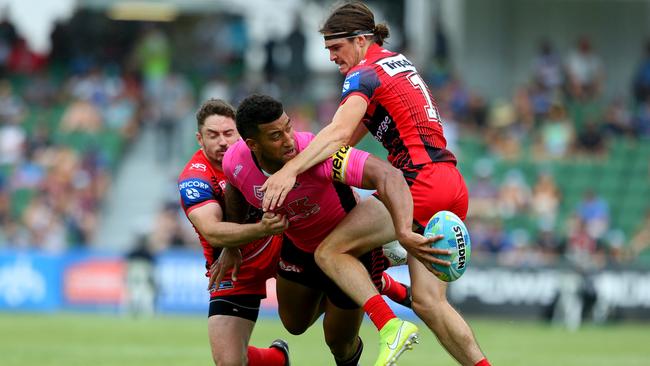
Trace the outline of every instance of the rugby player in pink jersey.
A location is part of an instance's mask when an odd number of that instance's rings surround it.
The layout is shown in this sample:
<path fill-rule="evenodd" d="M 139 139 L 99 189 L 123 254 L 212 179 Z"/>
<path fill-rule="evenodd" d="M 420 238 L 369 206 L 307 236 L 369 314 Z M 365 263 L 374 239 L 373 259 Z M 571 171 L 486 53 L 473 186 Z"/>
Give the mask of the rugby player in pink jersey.
<path fill-rule="evenodd" d="M 266 297 L 266 280 L 275 276 L 282 240 L 281 232 L 287 227 L 287 221 L 279 216 L 265 214 L 260 220 L 261 212 L 256 216 L 252 215 L 246 224 L 237 224 L 224 221 L 224 190 L 227 181 L 222 171 L 223 156 L 227 148 L 239 139 L 234 120 L 235 110 L 224 101 L 212 99 L 202 105 L 196 115 L 198 129 L 196 136 L 200 147 L 188 162 L 179 176 L 178 183 L 181 204 L 188 218 L 194 226 L 203 248 L 207 268 L 215 271 L 219 254 L 235 247 L 234 253 L 242 256 L 242 262 L 238 272 L 229 273 L 217 288 L 211 286 L 208 322 L 208 331 L 213 359 L 216 365 L 284 366 L 289 364 L 288 347 L 283 340 L 275 340 L 269 348 L 259 348 L 247 345 L 258 316 L 261 298 Z"/>
<path fill-rule="evenodd" d="M 364 230 L 376 230 L 378 226 L 392 225 L 391 216 L 395 225 L 410 227 L 412 219 L 412 206 L 407 185 L 399 171 L 385 162 L 362 151 L 346 147 L 336 152 L 333 156 L 297 177 L 295 187 L 274 213 L 288 219 L 289 225 L 284 234 L 288 239 L 283 243 L 278 271 L 277 290 L 280 317 L 286 329 L 293 334 L 302 334 L 321 314 L 321 298 L 327 298 L 323 323 L 325 339 L 338 365 L 357 365 L 362 351 L 362 343 L 358 333 L 364 311 L 324 274 L 316 264 L 313 255 L 323 239 L 338 225 L 358 203 L 351 186 L 377 190 L 391 214 L 379 218 L 377 223 Z M 308 145 L 313 138 L 311 133 L 294 132 L 291 123 L 280 102 L 264 95 L 252 95 L 241 102 L 236 114 L 237 128 L 243 139 L 230 147 L 223 158 L 223 168 L 229 183 L 226 193 L 227 217 L 236 221 L 242 215 L 245 202 L 257 208 L 261 208 L 263 196 L 260 189 L 269 175 L 276 171 Z M 358 253 L 361 262 L 365 263 L 368 273 L 375 273 L 372 257 L 381 254 L 374 250 L 366 254 Z M 410 342 L 416 341 L 416 334 L 411 334 Z M 383 204 L 373 198 L 376 205 Z"/>

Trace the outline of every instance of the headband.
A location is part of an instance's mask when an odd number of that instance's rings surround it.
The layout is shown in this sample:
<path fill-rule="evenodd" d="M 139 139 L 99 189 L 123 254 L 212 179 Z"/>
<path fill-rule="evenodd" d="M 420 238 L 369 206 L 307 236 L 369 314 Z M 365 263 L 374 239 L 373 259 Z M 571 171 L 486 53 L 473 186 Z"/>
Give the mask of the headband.
<path fill-rule="evenodd" d="M 358 36 L 362 36 L 373 35 L 375 34 L 370 30 L 355 30 L 357 31 L 345 32 L 341 32 L 328 35 L 324 35 L 324 40 L 326 41 L 336 39 L 346 38 L 350 38 Z"/>

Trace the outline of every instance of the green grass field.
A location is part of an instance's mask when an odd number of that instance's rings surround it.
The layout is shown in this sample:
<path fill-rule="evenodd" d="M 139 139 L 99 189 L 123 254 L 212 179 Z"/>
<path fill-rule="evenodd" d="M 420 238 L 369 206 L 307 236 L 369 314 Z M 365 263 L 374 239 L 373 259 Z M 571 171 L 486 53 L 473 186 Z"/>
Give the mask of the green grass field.
<path fill-rule="evenodd" d="M 136 366 L 191 365 L 211 365 L 205 318 L 180 316 L 176 317 L 162 316 L 151 319 L 136 319 L 118 316 L 87 314 L 58 314 L 52 315 L 0 313 L 0 366 L 94 365 Z M 588 326 L 576 332 L 572 332 L 535 322 L 469 319 L 481 344 L 494 365 L 522 366 L 543 365 L 573 366 L 650 365 L 650 323 L 616 325 L 598 327 Z M 266 346 L 278 336 L 287 339 L 291 348 L 292 366 L 334 365 L 332 359 L 323 341 L 321 324 L 317 323 L 303 336 L 292 336 L 285 332 L 278 320 L 261 319 L 254 330 L 252 345 Z M 456 365 L 440 346 L 428 330 L 421 335 L 421 343 L 401 357 L 399 365 Z M 362 330 L 365 347 L 361 365 L 372 365 L 377 347 L 376 331 L 367 320 Z"/>

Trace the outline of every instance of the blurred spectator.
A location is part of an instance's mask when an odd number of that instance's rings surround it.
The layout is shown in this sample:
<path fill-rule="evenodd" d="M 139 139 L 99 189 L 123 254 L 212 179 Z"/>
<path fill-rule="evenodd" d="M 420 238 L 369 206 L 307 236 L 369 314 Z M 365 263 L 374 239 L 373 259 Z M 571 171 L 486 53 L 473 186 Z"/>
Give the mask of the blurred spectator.
<path fill-rule="evenodd" d="M 650 209 L 648 209 L 643 220 L 639 224 L 630 241 L 628 255 L 629 259 L 635 260 L 643 253 L 650 254 Z"/>
<path fill-rule="evenodd" d="M 50 253 L 62 253 L 67 247 L 67 240 L 65 226 L 61 212 L 58 212 L 54 206 L 53 197 L 42 191 L 38 191 L 26 208 L 22 219 L 28 233 L 29 243 L 37 248 Z"/>
<path fill-rule="evenodd" d="M 158 149 L 158 158 L 160 162 L 171 162 L 175 156 L 181 155 L 183 151 L 182 146 L 183 142 L 178 137 L 179 130 L 178 126 L 184 119 L 191 115 L 194 102 L 191 88 L 186 78 L 180 74 L 175 72 L 166 76 L 157 90 L 151 95 L 150 106 L 152 110 L 152 120 L 159 134 Z"/>
<path fill-rule="evenodd" d="M 285 41 L 290 51 L 290 60 L 287 66 L 287 75 L 289 83 L 289 92 L 296 98 L 304 97 L 303 92 L 305 85 L 305 75 L 307 75 L 307 66 L 305 58 L 306 42 L 306 38 L 302 28 L 302 23 L 299 15 L 295 17 L 293 29 L 289 34 Z"/>
<path fill-rule="evenodd" d="M 602 91 L 604 78 L 604 72 L 602 62 L 599 56 L 594 53 L 591 42 L 586 36 L 582 36 L 578 41 L 575 49 L 571 51 L 567 59 L 566 68 L 568 80 L 568 92 L 572 99 L 579 101 L 589 101 L 599 96 Z"/>
<path fill-rule="evenodd" d="M 15 123 L 22 122 L 26 112 L 26 107 L 24 102 L 21 97 L 17 95 L 13 92 L 13 88 L 11 84 L 8 80 L 0 80 L 0 122 L 11 122 Z"/>
<path fill-rule="evenodd" d="M 478 250 L 491 255 L 495 255 L 502 254 L 511 250 L 514 248 L 513 242 L 503 227 L 501 220 L 497 219 L 487 220 L 487 229 L 486 234 L 481 240 L 477 242 Z"/>
<path fill-rule="evenodd" d="M 602 125 L 604 134 L 611 137 L 625 136 L 625 135 L 629 136 L 633 135 L 633 120 L 630 112 L 625 104 L 625 100 L 621 97 L 616 97 L 608 105 L 604 114 Z"/>
<path fill-rule="evenodd" d="M 171 66 L 171 47 L 167 35 L 161 30 L 153 26 L 149 26 L 145 30 L 136 44 L 133 51 L 133 58 L 137 67 L 143 78 L 147 94 L 155 92 L 159 84 L 168 73 Z"/>
<path fill-rule="evenodd" d="M 41 151 L 29 149 L 23 162 L 16 167 L 11 178 L 10 186 L 12 190 L 21 189 L 36 189 L 40 187 L 44 180 L 46 175 L 46 171 L 43 166 L 36 161 L 37 155 Z"/>
<path fill-rule="evenodd" d="M 0 164 L 15 164 L 21 162 L 24 156 L 26 139 L 26 133 L 22 126 L 15 122 L 0 125 Z"/>
<path fill-rule="evenodd" d="M 588 156 L 603 157 L 607 152 L 605 140 L 603 135 L 597 124 L 592 121 L 588 121 L 583 128 L 578 134 L 576 141 L 578 151 Z"/>
<path fill-rule="evenodd" d="M 102 115 L 97 107 L 88 101 L 78 99 L 70 103 L 63 114 L 60 126 L 61 130 L 65 132 L 84 132 L 92 134 L 96 134 L 102 129 L 103 125 Z"/>
<path fill-rule="evenodd" d="M 596 195 L 596 193 L 590 189 L 585 192 L 582 200 L 578 205 L 576 210 L 577 218 L 582 222 L 577 226 L 584 226 L 584 228 L 592 238 L 601 239 L 609 227 L 609 206 L 606 200 Z"/>
<path fill-rule="evenodd" d="M 469 191 L 469 216 L 486 217 L 495 217 L 498 213 L 496 209 L 497 205 L 498 189 L 492 178 L 492 162 L 484 159 L 475 162 L 475 180 L 470 184 Z"/>
<path fill-rule="evenodd" d="M 633 94 L 637 103 L 639 104 L 642 103 L 650 98 L 650 39 L 646 41 L 645 48 L 645 53 L 639 65 L 633 81 Z"/>
<path fill-rule="evenodd" d="M 156 289 L 154 277 L 154 259 L 150 244 L 147 235 L 141 234 L 138 238 L 133 250 L 127 254 L 126 284 L 127 292 L 125 300 L 126 310 L 130 315 L 139 316 L 149 316 L 153 315 L 155 307 L 155 299 Z"/>
<path fill-rule="evenodd" d="M 212 98 L 217 99 L 221 99 L 229 102 L 233 101 L 231 87 L 226 80 L 222 77 L 216 75 L 211 78 L 204 84 L 202 89 L 199 94 L 201 100 L 208 100 Z"/>
<path fill-rule="evenodd" d="M 75 98 L 92 103 L 96 107 L 102 109 L 106 107 L 110 102 L 114 98 L 121 94 L 124 88 L 124 84 L 119 76 L 113 74 L 109 74 L 105 69 L 93 65 L 86 73 L 72 77 L 68 83 L 67 88 L 69 93 Z"/>
<path fill-rule="evenodd" d="M 512 105 L 506 102 L 495 104 L 491 110 L 489 124 L 490 128 L 487 132 L 486 139 L 490 141 L 489 147 L 495 154 L 504 159 L 509 160 L 517 160 L 521 155 L 521 141 L 523 137 L 522 131 L 519 127 L 516 114 Z"/>
<path fill-rule="evenodd" d="M 23 95 L 27 103 L 32 106 L 46 107 L 50 107 L 61 97 L 57 87 L 50 77 L 48 76 L 46 71 L 44 70 L 32 76 L 26 86 Z"/>
<path fill-rule="evenodd" d="M 559 56 L 554 51 L 551 42 L 547 39 L 542 39 L 539 44 L 538 53 L 533 62 L 533 76 L 534 84 L 539 85 L 543 91 L 553 94 L 563 85 L 563 67 Z"/>
<path fill-rule="evenodd" d="M 538 83 L 534 83 L 527 87 L 521 87 L 516 89 L 513 99 L 513 102 L 516 110 L 517 116 L 523 127 L 528 131 L 538 122 L 544 119 L 547 115 L 550 109 L 551 104 L 550 93 L 542 88 Z"/>
<path fill-rule="evenodd" d="M 158 214 L 154 221 L 154 226 L 151 231 L 149 240 L 151 244 L 150 250 L 157 252 L 175 247 L 183 247 L 195 242 L 194 238 L 186 232 L 182 223 L 180 215 L 180 205 L 176 202 L 168 202 Z"/>
<path fill-rule="evenodd" d="M 552 231 L 554 230 L 558 213 L 559 204 L 561 199 L 561 194 L 552 175 L 548 173 L 541 173 L 538 177 L 533 189 L 532 206 L 532 214 L 537 220 L 538 227 L 543 230 Z"/>
<path fill-rule="evenodd" d="M 500 188 L 498 199 L 498 208 L 501 218 L 510 218 L 524 214 L 530 204 L 531 196 L 531 192 L 530 188 L 526 182 L 522 172 L 520 170 L 512 169 L 507 172 L 503 183 Z"/>
<path fill-rule="evenodd" d="M 0 78 L 5 77 L 7 73 L 7 69 L 11 50 L 17 38 L 17 35 L 15 29 L 11 23 L 5 18 L 6 15 L 3 11 L 2 18 L 0 21 Z"/>
<path fill-rule="evenodd" d="M 263 69 L 264 73 L 265 81 L 270 84 L 275 83 L 276 79 L 278 76 L 278 67 L 275 55 L 278 42 L 274 38 L 270 37 L 264 44 L 265 61 Z"/>
<path fill-rule="evenodd" d="M 644 137 L 650 137 L 650 97 L 648 97 L 646 101 L 639 106 L 635 119 L 634 124 L 635 133 L 639 136 Z"/>
<path fill-rule="evenodd" d="M 565 109 L 563 105 L 556 102 L 551 108 L 547 119 L 543 121 L 539 131 L 539 143 L 536 147 L 536 156 L 539 160 L 550 159 L 560 159 L 566 156 L 570 151 L 574 137 L 573 125 L 571 121 L 568 117 Z"/>
<path fill-rule="evenodd" d="M 46 66 L 47 57 L 37 54 L 31 51 L 25 39 L 19 37 L 14 43 L 8 58 L 7 63 L 8 69 L 10 73 L 31 75 L 40 71 Z"/>
<path fill-rule="evenodd" d="M 542 229 L 538 234 L 536 241 L 536 246 L 539 251 L 540 255 L 545 263 L 552 263 L 558 256 L 564 252 L 565 248 L 564 249 L 565 244 L 555 230 L 551 229 Z"/>
<path fill-rule="evenodd" d="M 589 267 L 592 264 L 598 261 L 599 244 L 598 239 L 599 237 L 592 235 L 589 228 L 589 222 L 583 219 L 580 215 L 576 215 L 570 220 L 568 234 L 567 254 L 570 259 L 581 266 Z"/>

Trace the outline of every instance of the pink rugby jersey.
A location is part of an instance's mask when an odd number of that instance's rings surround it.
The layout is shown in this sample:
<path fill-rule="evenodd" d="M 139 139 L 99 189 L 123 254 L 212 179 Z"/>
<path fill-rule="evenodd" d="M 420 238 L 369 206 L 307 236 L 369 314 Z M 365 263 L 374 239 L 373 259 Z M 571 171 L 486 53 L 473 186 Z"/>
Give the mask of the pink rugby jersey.
<path fill-rule="evenodd" d="M 285 233 L 297 247 L 311 254 L 323 240 L 356 204 L 356 199 L 350 186 L 360 186 L 362 182 L 363 169 L 369 153 L 345 146 L 328 159 L 310 169 L 297 177 L 295 186 L 287 196 L 282 206 L 274 211 L 288 217 L 290 224 Z M 224 156 L 223 169 L 229 182 L 241 192 L 252 206 L 261 208 L 263 193 L 259 190 L 267 179 L 267 174 L 262 171 L 252 153 L 243 141 L 239 141 L 230 147 Z M 313 133 L 295 132 L 296 150 L 301 152 L 314 138 Z"/>

